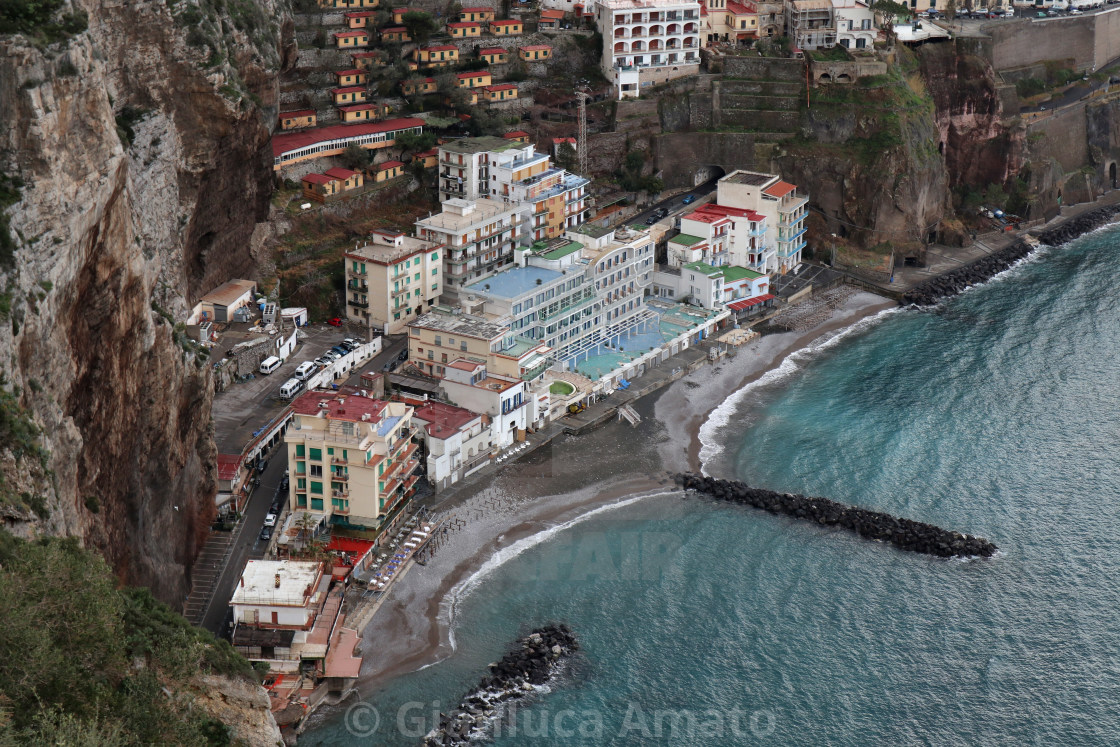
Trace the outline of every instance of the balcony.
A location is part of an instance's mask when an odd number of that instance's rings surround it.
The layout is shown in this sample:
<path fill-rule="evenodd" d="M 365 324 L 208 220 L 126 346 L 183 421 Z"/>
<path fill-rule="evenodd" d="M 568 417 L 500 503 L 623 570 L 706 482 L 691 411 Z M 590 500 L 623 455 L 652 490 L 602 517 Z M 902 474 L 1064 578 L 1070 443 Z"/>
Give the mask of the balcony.
<path fill-rule="evenodd" d="M 355 280 L 352 280 L 347 283 L 348 290 L 355 291 L 364 292 L 362 293 L 368 292 L 368 284 L 364 282 L 359 282 Z"/>
<path fill-rule="evenodd" d="M 360 301 L 356 299 L 351 299 L 348 301 L 348 305 L 358 308 L 366 309 L 370 306 L 368 302 Z"/>
<path fill-rule="evenodd" d="M 330 477 L 332 481 L 344 482 L 348 482 L 348 473 L 342 472 L 331 472 Z"/>
<path fill-rule="evenodd" d="M 352 269 L 348 271 L 350 275 L 361 277 L 367 277 L 367 271 L 363 269 L 364 270 L 356 270 Z"/>
<path fill-rule="evenodd" d="M 336 465 L 346 465 L 350 462 L 344 457 L 332 456 L 330 460 L 331 464 Z"/>
<path fill-rule="evenodd" d="M 391 298 L 397 298 L 401 296 L 409 295 L 415 289 L 408 286 L 406 286 L 391 292 Z"/>

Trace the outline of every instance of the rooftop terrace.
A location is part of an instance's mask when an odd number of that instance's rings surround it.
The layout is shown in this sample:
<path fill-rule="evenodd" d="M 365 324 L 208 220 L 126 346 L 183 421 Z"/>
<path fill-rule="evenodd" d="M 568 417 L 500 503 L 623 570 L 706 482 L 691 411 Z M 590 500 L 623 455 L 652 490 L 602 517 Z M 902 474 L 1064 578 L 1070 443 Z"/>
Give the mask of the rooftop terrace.
<path fill-rule="evenodd" d="M 530 266 L 510 269 L 464 287 L 466 291 L 495 298 L 512 299 L 533 291 L 539 286 L 543 286 L 563 277 L 563 272 Z"/>

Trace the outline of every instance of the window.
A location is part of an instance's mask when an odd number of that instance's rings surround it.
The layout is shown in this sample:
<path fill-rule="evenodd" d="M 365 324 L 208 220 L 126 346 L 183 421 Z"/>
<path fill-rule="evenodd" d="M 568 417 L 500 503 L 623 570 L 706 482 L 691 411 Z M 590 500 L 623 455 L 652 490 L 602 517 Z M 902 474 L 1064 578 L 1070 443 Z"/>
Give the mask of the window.
<path fill-rule="evenodd" d="M 310 481 L 310 492 L 313 494 L 323 494 L 323 483 L 320 481 Z"/>
<path fill-rule="evenodd" d="M 309 453 L 310 459 L 315 460 L 322 460 L 322 452 L 320 448 L 310 448 Z"/>
<path fill-rule="evenodd" d="M 453 338 L 448 337 L 448 346 L 452 347 L 456 344 L 454 338 Z"/>
<path fill-rule="evenodd" d="M 323 473 L 322 472 L 322 465 L 311 465 L 310 470 L 310 475 L 313 477 L 321 477 Z"/>
<path fill-rule="evenodd" d="M 332 447 L 328 447 L 327 451 L 328 455 L 333 456 L 334 454 L 334 448 Z"/>
<path fill-rule="evenodd" d="M 306 474 L 306 463 L 302 461 L 297 461 L 295 470 L 296 474 Z"/>
<path fill-rule="evenodd" d="M 438 252 L 433 252 L 431 255 L 431 260 L 434 261 L 438 261 L 439 257 Z"/>
<path fill-rule="evenodd" d="M 312 510 L 321 511 L 323 510 L 323 498 L 312 498 L 311 502 L 311 506 Z"/>
<path fill-rule="evenodd" d="M 465 341 L 461 341 L 460 346 L 460 350 L 465 352 L 466 350 L 467 352 L 467 342 Z"/>
<path fill-rule="evenodd" d="M 295 451 L 297 457 L 301 457 L 305 456 L 305 448 L 303 444 L 297 444 L 296 447 L 296 453 Z"/>
<path fill-rule="evenodd" d="M 440 335 L 436 335 L 434 339 L 434 344 L 438 346 L 442 344 Z"/>
<path fill-rule="evenodd" d="M 303 478 L 297 478 L 297 490 L 306 490 L 306 480 Z"/>
<path fill-rule="evenodd" d="M 438 268 L 433 268 L 430 275 L 435 276 L 438 274 Z"/>

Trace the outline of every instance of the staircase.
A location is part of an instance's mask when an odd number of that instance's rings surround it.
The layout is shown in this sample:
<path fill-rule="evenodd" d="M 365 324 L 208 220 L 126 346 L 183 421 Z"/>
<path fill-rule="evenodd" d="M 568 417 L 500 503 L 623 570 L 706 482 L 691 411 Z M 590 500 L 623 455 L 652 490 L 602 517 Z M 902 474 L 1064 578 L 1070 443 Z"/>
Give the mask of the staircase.
<path fill-rule="evenodd" d="M 628 404 L 623 404 L 618 409 L 618 414 L 620 419 L 626 419 L 631 425 L 636 427 L 641 421 L 640 415 L 634 410 L 632 406 Z"/>

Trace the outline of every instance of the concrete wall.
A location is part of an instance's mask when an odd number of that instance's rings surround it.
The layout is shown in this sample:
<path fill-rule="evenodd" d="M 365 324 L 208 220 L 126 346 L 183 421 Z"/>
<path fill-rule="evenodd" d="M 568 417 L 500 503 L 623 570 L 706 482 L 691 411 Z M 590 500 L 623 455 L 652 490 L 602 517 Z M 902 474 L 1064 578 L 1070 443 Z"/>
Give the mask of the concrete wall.
<path fill-rule="evenodd" d="M 725 75 L 731 77 L 737 77 L 796 82 L 802 82 L 805 77 L 805 63 L 800 60 L 755 57 L 749 56 L 728 56 L 723 59 Z"/>
<path fill-rule="evenodd" d="M 1113 7 L 1094 14 L 1077 17 L 1059 17 L 1044 19 L 1030 19 L 986 25 L 983 30 L 991 36 L 991 58 L 996 71 L 1029 66 L 1042 60 L 1073 58 L 1078 69 L 1084 70 L 1100 68 L 1110 61 L 1120 57 L 1120 8 Z"/>
<path fill-rule="evenodd" d="M 653 154 L 655 167 L 661 171 L 667 189 L 695 186 L 694 174 L 699 170 L 709 166 L 716 166 L 728 173 L 736 169 L 755 169 L 756 144 L 754 135 L 747 133 L 674 133 L 661 135 L 653 139 Z"/>

